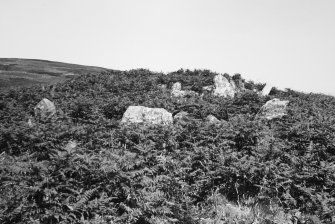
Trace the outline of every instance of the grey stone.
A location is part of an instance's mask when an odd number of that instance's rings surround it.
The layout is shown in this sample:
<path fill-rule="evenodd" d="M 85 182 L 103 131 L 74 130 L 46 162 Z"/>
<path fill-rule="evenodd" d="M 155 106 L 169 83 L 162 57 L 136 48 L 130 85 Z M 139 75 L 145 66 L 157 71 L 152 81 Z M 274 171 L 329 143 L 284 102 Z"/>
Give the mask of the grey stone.
<path fill-rule="evenodd" d="M 159 87 L 157 88 L 160 88 L 162 90 L 166 90 L 167 89 L 167 85 L 165 84 L 161 84 L 157 86 Z"/>
<path fill-rule="evenodd" d="M 29 128 L 30 126 L 30 128 L 34 126 L 34 124 L 30 118 L 29 117 L 27 124 Z"/>
<path fill-rule="evenodd" d="M 75 141 L 72 140 L 68 142 L 65 147 L 65 150 L 70 151 L 76 148 L 78 145 L 76 141 Z"/>
<path fill-rule="evenodd" d="M 121 123 L 141 123 L 152 124 L 156 125 L 157 124 L 164 125 L 168 125 L 173 123 L 172 113 L 170 113 L 164 109 L 162 108 L 150 108 L 142 106 L 129 106 L 122 118 Z"/>
<path fill-rule="evenodd" d="M 206 86 L 202 88 L 204 92 L 205 91 L 212 92 L 214 88 L 214 86 L 212 85 L 208 86 Z"/>
<path fill-rule="evenodd" d="M 44 98 L 35 106 L 34 110 L 35 116 L 38 116 L 42 118 L 47 118 L 52 116 L 56 113 L 56 109 L 54 103 L 49 100 L 45 98 Z"/>
<path fill-rule="evenodd" d="M 240 75 L 236 75 L 234 76 L 233 77 L 233 82 L 234 82 L 236 87 L 239 91 L 243 91 L 245 89 L 243 80 L 242 79 Z"/>
<path fill-rule="evenodd" d="M 181 121 L 187 122 L 190 121 L 190 117 L 189 113 L 182 111 L 178 112 L 180 113 L 175 114 L 174 118 L 173 116 L 174 122 Z"/>
<path fill-rule="evenodd" d="M 234 92 L 235 93 L 239 91 L 233 79 L 232 81 L 231 79 L 230 83 Z"/>
<path fill-rule="evenodd" d="M 269 95 L 273 87 L 271 84 L 266 84 L 264 88 L 262 89 L 261 94 L 264 96 Z"/>
<path fill-rule="evenodd" d="M 233 98 L 235 94 L 234 88 L 231 84 L 223 75 L 219 74 L 214 77 L 214 84 L 215 88 L 213 94 L 214 96 L 231 97 Z"/>
<path fill-rule="evenodd" d="M 220 123 L 220 120 L 216 118 L 216 117 L 212 115 L 208 115 L 206 118 L 206 121 L 212 124 L 215 124 Z"/>
<path fill-rule="evenodd" d="M 262 107 L 259 112 L 256 116 L 257 119 L 261 119 L 264 118 L 268 120 L 271 120 L 275 118 L 280 118 L 285 115 L 286 115 L 286 111 L 289 101 L 283 100 L 285 101 L 282 101 L 276 98 L 273 99 L 268 101 L 262 106 Z"/>
<path fill-rule="evenodd" d="M 182 91 L 181 88 L 181 83 L 179 82 L 177 82 L 173 84 L 171 91 L 172 96 L 177 97 L 181 97 L 185 95 L 185 91 Z"/>
<path fill-rule="evenodd" d="M 181 88 L 181 83 L 179 82 L 177 82 L 173 84 L 171 91 L 171 95 L 174 97 L 179 97 L 192 96 L 196 96 L 199 94 L 195 92 L 194 91 L 186 90 L 185 91 L 181 89 L 182 87 Z"/>

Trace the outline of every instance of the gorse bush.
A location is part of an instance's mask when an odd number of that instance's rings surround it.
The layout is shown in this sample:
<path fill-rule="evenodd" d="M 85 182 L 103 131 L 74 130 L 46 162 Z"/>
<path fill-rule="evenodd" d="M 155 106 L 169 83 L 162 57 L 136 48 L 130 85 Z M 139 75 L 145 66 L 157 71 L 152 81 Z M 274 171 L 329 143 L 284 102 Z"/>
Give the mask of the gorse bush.
<path fill-rule="evenodd" d="M 39 86 L 2 91 L 0 97 L 0 223 L 193 223 L 333 223 L 335 215 L 335 98 L 326 95 L 301 93 L 289 89 L 285 92 L 277 90 L 272 92 L 270 96 L 261 96 L 251 90 L 263 88 L 264 84 L 245 82 L 246 91 L 237 95 L 234 99 L 218 97 L 205 93 L 202 97 L 172 98 L 168 90 L 158 87 L 163 84 L 170 88 L 174 82 L 181 82 L 183 88 L 202 93 L 202 86 L 213 85 L 213 77 L 217 74 L 206 70 L 179 70 L 170 74 L 154 73 L 144 69 L 127 71 L 109 71 L 98 75 L 88 74 L 56 85 L 53 92 L 42 90 Z M 123 114 L 129 105 L 164 108 L 173 114 L 182 111 L 188 112 L 191 119 L 187 122 L 177 122 L 171 126 L 125 125 L 120 123 Z M 287 116 L 269 121 L 254 119 L 263 104 L 274 97 L 290 101 Z M 56 104 L 57 112 L 53 117 L 43 120 L 33 119 L 33 108 L 42 98 L 48 98 Z M 224 121 L 218 124 L 210 124 L 204 120 L 210 114 Z M 27 124 L 29 117 L 33 122 L 33 127 Z M 232 79 L 240 77 L 237 73 Z"/>

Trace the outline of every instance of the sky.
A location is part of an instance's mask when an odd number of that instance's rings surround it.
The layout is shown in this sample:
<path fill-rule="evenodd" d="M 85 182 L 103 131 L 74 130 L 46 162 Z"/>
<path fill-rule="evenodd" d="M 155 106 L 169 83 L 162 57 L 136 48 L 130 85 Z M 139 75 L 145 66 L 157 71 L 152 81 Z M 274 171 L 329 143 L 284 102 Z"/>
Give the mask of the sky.
<path fill-rule="evenodd" d="M 181 69 L 208 69 L 215 72 L 232 74 L 239 73 L 247 80 L 266 83 L 282 88 L 290 88 L 298 91 L 324 93 L 335 95 L 335 0 L 52 0 L 0 0 L 0 58 L 31 58 L 98 66 L 113 69 L 125 70 L 144 68 L 159 72 L 169 72 Z"/>

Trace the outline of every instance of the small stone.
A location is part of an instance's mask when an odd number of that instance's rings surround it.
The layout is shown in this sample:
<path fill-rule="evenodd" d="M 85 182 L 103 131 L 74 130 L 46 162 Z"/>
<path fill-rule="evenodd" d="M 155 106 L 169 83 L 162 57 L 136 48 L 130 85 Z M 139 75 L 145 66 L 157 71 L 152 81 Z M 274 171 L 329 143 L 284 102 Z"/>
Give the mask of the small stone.
<path fill-rule="evenodd" d="M 30 128 L 34 126 L 34 125 L 31 119 L 30 120 L 29 118 L 27 123 L 29 128 L 30 126 Z"/>
<path fill-rule="evenodd" d="M 183 121 L 185 122 L 190 121 L 189 113 L 182 111 L 181 111 L 178 113 L 173 117 L 175 122 L 178 121 Z"/>
<path fill-rule="evenodd" d="M 202 91 L 212 92 L 214 88 L 214 86 L 212 85 L 208 86 L 206 86 L 202 88 L 204 90 Z"/>
<path fill-rule="evenodd" d="M 167 85 L 165 84 L 162 84 L 158 85 L 158 88 L 162 90 L 166 90 L 167 89 Z"/>
<path fill-rule="evenodd" d="M 47 118 L 52 116 L 56 113 L 56 109 L 54 103 L 49 100 L 45 98 L 44 98 L 35 106 L 34 110 L 35 116 L 38 116 L 42 118 Z"/>
<path fill-rule="evenodd" d="M 216 117 L 212 115 L 208 115 L 206 118 L 206 121 L 212 124 L 215 124 L 220 123 L 220 120 L 216 118 Z"/>
<path fill-rule="evenodd" d="M 65 147 L 65 150 L 70 151 L 76 148 L 78 144 L 77 143 L 77 142 L 72 140 L 68 142 Z"/>
<path fill-rule="evenodd" d="M 195 92 L 190 90 L 181 90 L 181 83 L 179 82 L 175 82 L 177 83 L 174 83 L 172 87 L 171 94 L 174 97 L 181 97 L 192 96 L 196 96 L 199 95 Z"/>

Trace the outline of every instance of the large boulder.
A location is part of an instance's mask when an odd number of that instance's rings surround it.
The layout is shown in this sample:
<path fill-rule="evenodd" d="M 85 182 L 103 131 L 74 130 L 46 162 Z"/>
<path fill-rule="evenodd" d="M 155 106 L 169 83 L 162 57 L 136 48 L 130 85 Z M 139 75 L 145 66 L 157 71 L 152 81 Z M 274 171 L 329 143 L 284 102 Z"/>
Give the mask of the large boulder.
<path fill-rule="evenodd" d="M 124 114 L 121 121 L 123 123 L 141 123 L 152 124 L 157 125 L 155 124 L 165 125 L 172 124 L 173 122 L 172 113 L 170 113 L 164 109 L 162 108 L 150 108 L 142 106 L 129 106 L 125 113 Z"/>
<path fill-rule="evenodd" d="M 47 118 L 52 116 L 56 113 L 56 109 L 54 103 L 49 100 L 45 98 L 44 98 L 35 106 L 34 110 L 35 116 L 37 116 L 41 118 Z"/>
<path fill-rule="evenodd" d="M 283 101 L 276 98 L 273 99 L 268 101 L 262 106 L 262 107 L 259 112 L 256 116 L 256 118 L 260 119 L 264 119 L 271 120 L 275 118 L 280 118 L 285 115 L 286 115 L 286 109 L 289 102 L 285 100 Z"/>
<path fill-rule="evenodd" d="M 219 74 L 214 77 L 214 86 L 215 86 L 214 90 L 213 95 L 218 96 L 227 97 L 231 97 L 233 98 L 235 94 L 235 92 L 234 88 L 231 84 L 223 75 Z"/>

